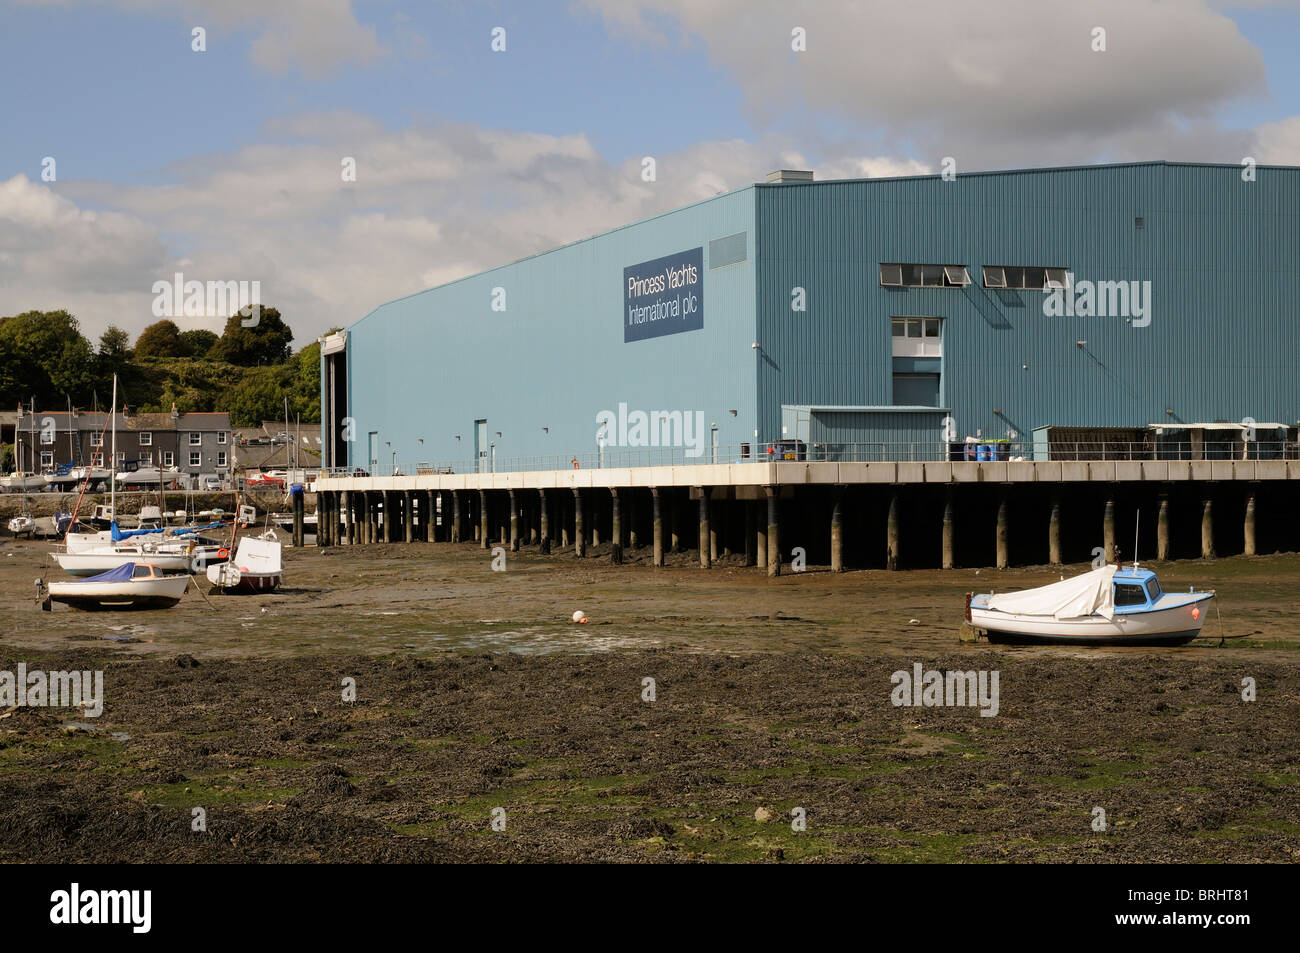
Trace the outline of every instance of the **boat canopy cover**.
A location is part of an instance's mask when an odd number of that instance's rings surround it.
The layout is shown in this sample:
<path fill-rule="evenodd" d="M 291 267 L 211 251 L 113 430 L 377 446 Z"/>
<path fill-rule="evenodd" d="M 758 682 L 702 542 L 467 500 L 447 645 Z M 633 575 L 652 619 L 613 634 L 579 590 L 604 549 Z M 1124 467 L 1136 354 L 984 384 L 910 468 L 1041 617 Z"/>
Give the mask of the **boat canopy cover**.
<path fill-rule="evenodd" d="M 114 582 L 124 582 L 132 579 L 135 567 L 135 562 L 127 562 L 115 568 L 99 574 L 78 580 L 67 580 L 71 582 L 91 583 Z"/>
<path fill-rule="evenodd" d="M 239 542 L 233 563 L 242 571 L 257 573 L 277 573 L 282 571 L 281 556 L 281 546 L 280 542 L 248 537 L 242 537 Z"/>
<path fill-rule="evenodd" d="M 988 601 L 988 607 L 994 610 L 1021 615 L 1050 616 L 1058 620 L 1085 617 L 1096 614 L 1110 620 L 1114 615 L 1113 580 L 1117 567 L 1112 564 L 1099 569 L 1043 587 L 1017 592 L 992 595 Z"/>
<path fill-rule="evenodd" d="M 113 520 L 111 527 L 112 540 L 116 542 L 126 540 L 136 536 L 161 533 L 163 532 L 163 527 L 131 530 L 121 530 Z"/>

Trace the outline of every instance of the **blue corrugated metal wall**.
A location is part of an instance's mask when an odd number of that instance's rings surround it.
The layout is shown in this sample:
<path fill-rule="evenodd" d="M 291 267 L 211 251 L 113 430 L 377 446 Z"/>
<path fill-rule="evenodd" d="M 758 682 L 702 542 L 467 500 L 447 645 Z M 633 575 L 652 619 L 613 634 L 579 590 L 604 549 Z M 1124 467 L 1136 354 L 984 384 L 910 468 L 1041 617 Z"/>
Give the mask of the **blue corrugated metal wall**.
<path fill-rule="evenodd" d="M 1140 164 L 935 177 L 762 185 L 741 190 L 382 306 L 351 327 L 348 349 L 349 408 L 356 428 L 351 464 L 367 466 L 369 434 L 375 432 L 382 468 L 397 449 L 399 463 L 469 461 L 474 453 L 474 420 L 485 419 L 498 457 L 559 456 L 596 449 L 595 416 L 601 410 L 701 410 L 723 445 L 780 439 L 783 405 L 884 406 L 892 405 L 891 316 L 943 317 L 941 406 L 952 409 L 958 437 L 1001 438 L 1013 430 L 1027 442 L 1039 426 L 1134 426 L 1173 421 L 1296 421 L 1300 416 L 1300 305 L 1300 169 L 1259 167 L 1255 182 L 1243 182 L 1239 166 Z M 623 343 L 623 267 L 703 245 L 706 320 L 701 330 Z M 982 265 L 1067 266 L 1079 281 L 1150 280 L 1151 323 L 1140 329 L 1117 317 L 1046 317 L 1041 292 L 985 290 Z M 878 412 L 828 419 L 827 439 L 854 442 L 942 439 L 941 415 L 893 417 Z M 882 261 L 966 265 L 973 283 L 965 288 L 890 289 L 878 284 Z M 710 241 L 747 232 L 746 260 L 715 270 L 708 261 Z M 506 289 L 507 311 L 489 307 L 495 287 Z M 795 288 L 803 289 L 807 310 L 791 310 Z"/>
<path fill-rule="evenodd" d="M 474 455 L 475 420 L 485 419 L 497 458 L 556 457 L 596 449 L 596 414 L 626 403 L 631 410 L 703 411 L 706 446 L 710 424 L 718 424 L 720 445 L 750 440 L 755 425 L 753 191 L 746 188 L 384 305 L 349 328 L 348 359 L 349 408 L 356 425 L 350 465 L 367 467 L 369 434 L 377 432 L 380 471 L 389 467 L 393 450 L 405 473 L 417 462 L 470 461 Z M 704 328 L 640 341 L 624 342 L 623 273 L 625 266 L 704 246 Z M 708 242 L 742 232 L 749 233 L 746 260 L 720 268 L 709 268 Z M 491 310 L 493 288 L 505 290 L 506 311 Z"/>
<path fill-rule="evenodd" d="M 759 425 L 765 437 L 780 428 L 782 404 L 891 404 L 891 316 L 940 316 L 944 321 L 941 404 L 952 408 L 960 436 L 1004 437 L 1011 428 L 1026 440 L 1038 425 L 1141 425 L 1174 419 L 1292 421 L 1300 417 L 1300 329 L 1300 169 L 1258 168 L 1255 182 L 1243 182 L 1240 167 L 1153 164 L 969 175 L 947 182 L 937 177 L 756 186 L 758 252 Z M 984 264 L 1064 266 L 1079 279 L 1152 281 L 1152 323 L 1139 329 L 1116 317 L 1044 317 L 1041 292 L 997 292 L 981 287 Z M 973 281 L 966 289 L 890 289 L 879 286 L 881 262 L 965 264 Z M 806 290 L 807 312 L 790 310 L 794 287 Z M 861 439 L 889 439 L 867 431 Z"/>

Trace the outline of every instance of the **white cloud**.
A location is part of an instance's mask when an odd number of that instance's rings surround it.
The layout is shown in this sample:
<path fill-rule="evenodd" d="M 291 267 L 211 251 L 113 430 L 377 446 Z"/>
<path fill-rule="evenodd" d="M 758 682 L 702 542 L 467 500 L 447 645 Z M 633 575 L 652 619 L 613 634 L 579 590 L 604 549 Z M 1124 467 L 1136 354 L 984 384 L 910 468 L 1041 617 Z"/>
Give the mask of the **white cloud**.
<path fill-rule="evenodd" d="M 113 7 L 126 13 L 160 16 L 182 21 L 189 27 L 200 26 L 208 30 L 211 45 L 213 31 L 254 31 L 249 58 L 267 72 L 279 74 L 295 67 L 311 78 L 327 75 L 345 64 L 366 65 L 385 54 L 373 27 L 358 22 L 350 0 L 167 0 L 9 0 L 30 6 L 67 7 L 88 5 Z"/>
<path fill-rule="evenodd" d="M 1258 128 L 1255 148 L 1253 155 L 1259 163 L 1274 165 L 1300 165 L 1300 115 L 1263 125 Z"/>
<path fill-rule="evenodd" d="M 703 143 L 659 157 L 657 182 L 641 181 L 640 156 L 613 163 L 601 157 L 583 135 L 553 136 L 456 123 L 385 131 L 366 116 L 337 112 L 268 122 L 268 136 L 295 140 L 195 158 L 168 167 L 166 184 L 126 187 L 94 181 L 59 181 L 57 189 L 19 176 L 0 187 L 0 292 L 0 314 L 74 305 L 88 332 L 98 333 L 110 320 L 136 333 L 151 321 L 152 285 L 179 270 L 194 280 L 260 280 L 263 300 L 282 309 L 301 342 L 332 325 L 351 323 L 383 302 L 763 179 L 770 168 L 811 168 L 809 160 L 781 137 Z M 851 175 L 921 171 L 914 162 L 849 157 L 827 167 Z M 357 159 L 357 182 L 345 184 L 340 175 L 342 156 Z M 186 319 L 191 325 L 219 329 L 219 319 Z M 164 239 L 184 244 L 184 256 Z"/>
<path fill-rule="evenodd" d="M 727 69 L 745 92 L 749 110 L 758 123 L 798 128 L 811 142 L 819 127 L 801 127 L 797 116 L 834 117 L 861 133 L 881 137 L 886 153 L 916 153 L 932 164 L 949 154 L 966 170 L 1135 158 L 1185 158 L 1205 147 L 1228 150 L 1238 136 L 1213 121 L 1221 106 L 1265 91 L 1265 72 L 1260 52 L 1243 37 L 1232 20 L 1200 0 L 1092 0 L 1001 0 L 996 4 L 954 3 L 949 0 L 913 0 L 905 4 L 829 3 L 812 0 L 582 0 L 615 28 L 643 41 L 664 42 L 664 22 L 675 24 L 687 42 L 703 44 L 711 60 Z M 791 52 L 790 35 L 795 26 L 806 29 L 807 52 Z M 1092 50 L 1092 30 L 1105 28 L 1107 51 Z M 1157 155 L 1139 152 L 1163 144 Z"/>

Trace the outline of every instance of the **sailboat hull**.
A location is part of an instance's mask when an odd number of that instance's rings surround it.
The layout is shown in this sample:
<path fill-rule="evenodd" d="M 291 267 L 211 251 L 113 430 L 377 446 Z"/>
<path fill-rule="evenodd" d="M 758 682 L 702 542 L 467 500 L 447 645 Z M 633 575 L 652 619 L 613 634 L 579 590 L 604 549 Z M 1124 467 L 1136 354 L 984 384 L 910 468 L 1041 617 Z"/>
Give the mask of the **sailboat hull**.
<path fill-rule="evenodd" d="M 52 553 L 53 557 L 62 569 L 70 574 L 79 576 L 92 575 L 113 569 L 130 562 L 138 562 L 146 559 L 168 573 L 189 573 L 192 567 L 190 554 L 145 553 L 134 547 L 106 552 L 98 550 L 68 553 Z"/>
<path fill-rule="evenodd" d="M 87 611 L 108 611 L 165 608 L 177 605 L 189 584 L 189 576 L 164 575 L 155 562 L 147 565 L 127 564 L 114 571 L 88 579 L 50 583 L 49 600 Z"/>

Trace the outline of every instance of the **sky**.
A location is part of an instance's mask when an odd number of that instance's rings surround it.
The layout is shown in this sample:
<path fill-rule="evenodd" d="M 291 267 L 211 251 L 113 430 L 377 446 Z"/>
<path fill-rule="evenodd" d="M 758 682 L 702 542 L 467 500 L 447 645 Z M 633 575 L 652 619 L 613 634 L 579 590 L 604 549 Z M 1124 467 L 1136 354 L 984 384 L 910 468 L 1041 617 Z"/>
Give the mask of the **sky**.
<path fill-rule="evenodd" d="M 430 0 L 0 0 L 0 315 L 67 308 L 93 340 L 111 323 L 135 334 L 157 319 L 155 281 L 258 281 L 263 304 L 279 307 L 300 346 L 333 327 L 350 325 L 384 302 L 760 180 L 776 168 L 813 169 L 818 179 L 931 173 L 952 156 L 958 171 L 1149 160 L 1300 165 L 1300 0 L 749 0 L 543 0 L 477 3 Z M 182 328 L 222 329 L 223 315 L 175 317 Z M 655 180 L 642 180 L 646 156 L 655 158 Z"/>

